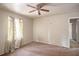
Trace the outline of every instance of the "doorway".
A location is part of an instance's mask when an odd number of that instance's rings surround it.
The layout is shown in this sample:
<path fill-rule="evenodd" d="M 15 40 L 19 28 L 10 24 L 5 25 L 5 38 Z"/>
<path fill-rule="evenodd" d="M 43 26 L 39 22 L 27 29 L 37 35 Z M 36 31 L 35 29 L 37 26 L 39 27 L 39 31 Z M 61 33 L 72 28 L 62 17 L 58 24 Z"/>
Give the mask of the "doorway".
<path fill-rule="evenodd" d="M 79 48 L 79 18 L 73 18 L 75 19 L 70 19 L 71 27 L 71 33 L 70 46 L 72 48 Z"/>

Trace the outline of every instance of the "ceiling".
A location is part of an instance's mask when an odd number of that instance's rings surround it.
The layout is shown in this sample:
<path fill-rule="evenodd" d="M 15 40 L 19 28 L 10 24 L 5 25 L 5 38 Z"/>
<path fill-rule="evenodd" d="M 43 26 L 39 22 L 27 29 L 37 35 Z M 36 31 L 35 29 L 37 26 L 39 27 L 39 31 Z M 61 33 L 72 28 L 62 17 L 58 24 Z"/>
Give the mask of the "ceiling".
<path fill-rule="evenodd" d="M 48 4 L 44 6 L 43 9 L 47 9 L 51 11 L 49 12 L 45 12 L 41 11 L 41 15 L 38 15 L 37 11 L 33 12 L 34 13 L 30 13 L 28 12 L 35 9 L 32 8 L 27 6 L 27 4 L 34 6 L 35 6 L 39 3 L 0 3 L 0 8 L 2 8 L 10 11 L 15 12 L 19 14 L 21 14 L 32 18 L 36 18 L 46 16 L 58 14 L 63 13 L 67 13 L 77 11 L 79 11 L 79 4 L 77 3 L 46 3 Z"/>

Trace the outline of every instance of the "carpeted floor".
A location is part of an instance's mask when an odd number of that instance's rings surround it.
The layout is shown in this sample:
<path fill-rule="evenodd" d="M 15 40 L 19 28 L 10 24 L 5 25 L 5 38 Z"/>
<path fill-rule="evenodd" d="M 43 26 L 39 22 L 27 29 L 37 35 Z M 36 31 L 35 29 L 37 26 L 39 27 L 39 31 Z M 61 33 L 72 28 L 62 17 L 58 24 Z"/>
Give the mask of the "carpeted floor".
<path fill-rule="evenodd" d="M 33 42 L 21 48 L 17 49 L 16 50 L 15 52 L 7 54 L 4 54 L 4 56 L 79 56 L 79 48 L 67 48 L 54 45 L 45 44 L 43 43 Z"/>

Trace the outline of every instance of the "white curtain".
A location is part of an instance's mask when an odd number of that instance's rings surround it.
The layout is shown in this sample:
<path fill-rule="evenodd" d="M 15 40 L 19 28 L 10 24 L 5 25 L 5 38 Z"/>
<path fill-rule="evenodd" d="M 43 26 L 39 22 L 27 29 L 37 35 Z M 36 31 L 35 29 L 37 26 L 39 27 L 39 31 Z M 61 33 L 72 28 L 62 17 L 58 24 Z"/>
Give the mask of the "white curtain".
<path fill-rule="evenodd" d="M 21 43 L 23 38 L 23 22 L 22 19 L 11 17 L 8 18 L 8 40 L 7 39 L 6 48 L 5 49 L 8 50 L 9 52 L 12 52 L 15 51 L 16 48 L 19 48 L 21 46 Z M 6 48 L 7 48 L 7 49 Z"/>
<path fill-rule="evenodd" d="M 14 21 L 14 34 L 15 44 L 15 48 L 19 48 L 21 43 L 21 41 L 23 38 L 23 33 L 22 35 L 23 31 L 22 33 L 23 29 L 22 31 L 23 27 L 22 29 L 23 25 L 22 23 L 23 23 L 21 19 L 16 18 Z"/>

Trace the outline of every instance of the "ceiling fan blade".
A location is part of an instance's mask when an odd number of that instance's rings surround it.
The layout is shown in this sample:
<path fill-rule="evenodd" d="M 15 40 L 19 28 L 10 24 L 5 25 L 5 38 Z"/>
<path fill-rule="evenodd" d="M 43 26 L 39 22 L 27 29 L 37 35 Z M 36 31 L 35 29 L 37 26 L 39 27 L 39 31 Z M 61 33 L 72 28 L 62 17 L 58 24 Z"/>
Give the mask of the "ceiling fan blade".
<path fill-rule="evenodd" d="M 36 8 L 36 7 L 30 5 L 26 5 L 29 7 Z"/>
<path fill-rule="evenodd" d="M 41 15 L 40 10 L 38 10 L 38 15 Z"/>
<path fill-rule="evenodd" d="M 39 9 L 42 11 L 49 12 L 49 10 L 43 9 Z"/>
<path fill-rule="evenodd" d="M 40 3 L 38 4 L 37 5 L 38 10 L 39 9 L 46 5 L 48 3 Z"/>
<path fill-rule="evenodd" d="M 37 10 L 33 10 L 28 12 L 31 13 Z"/>

